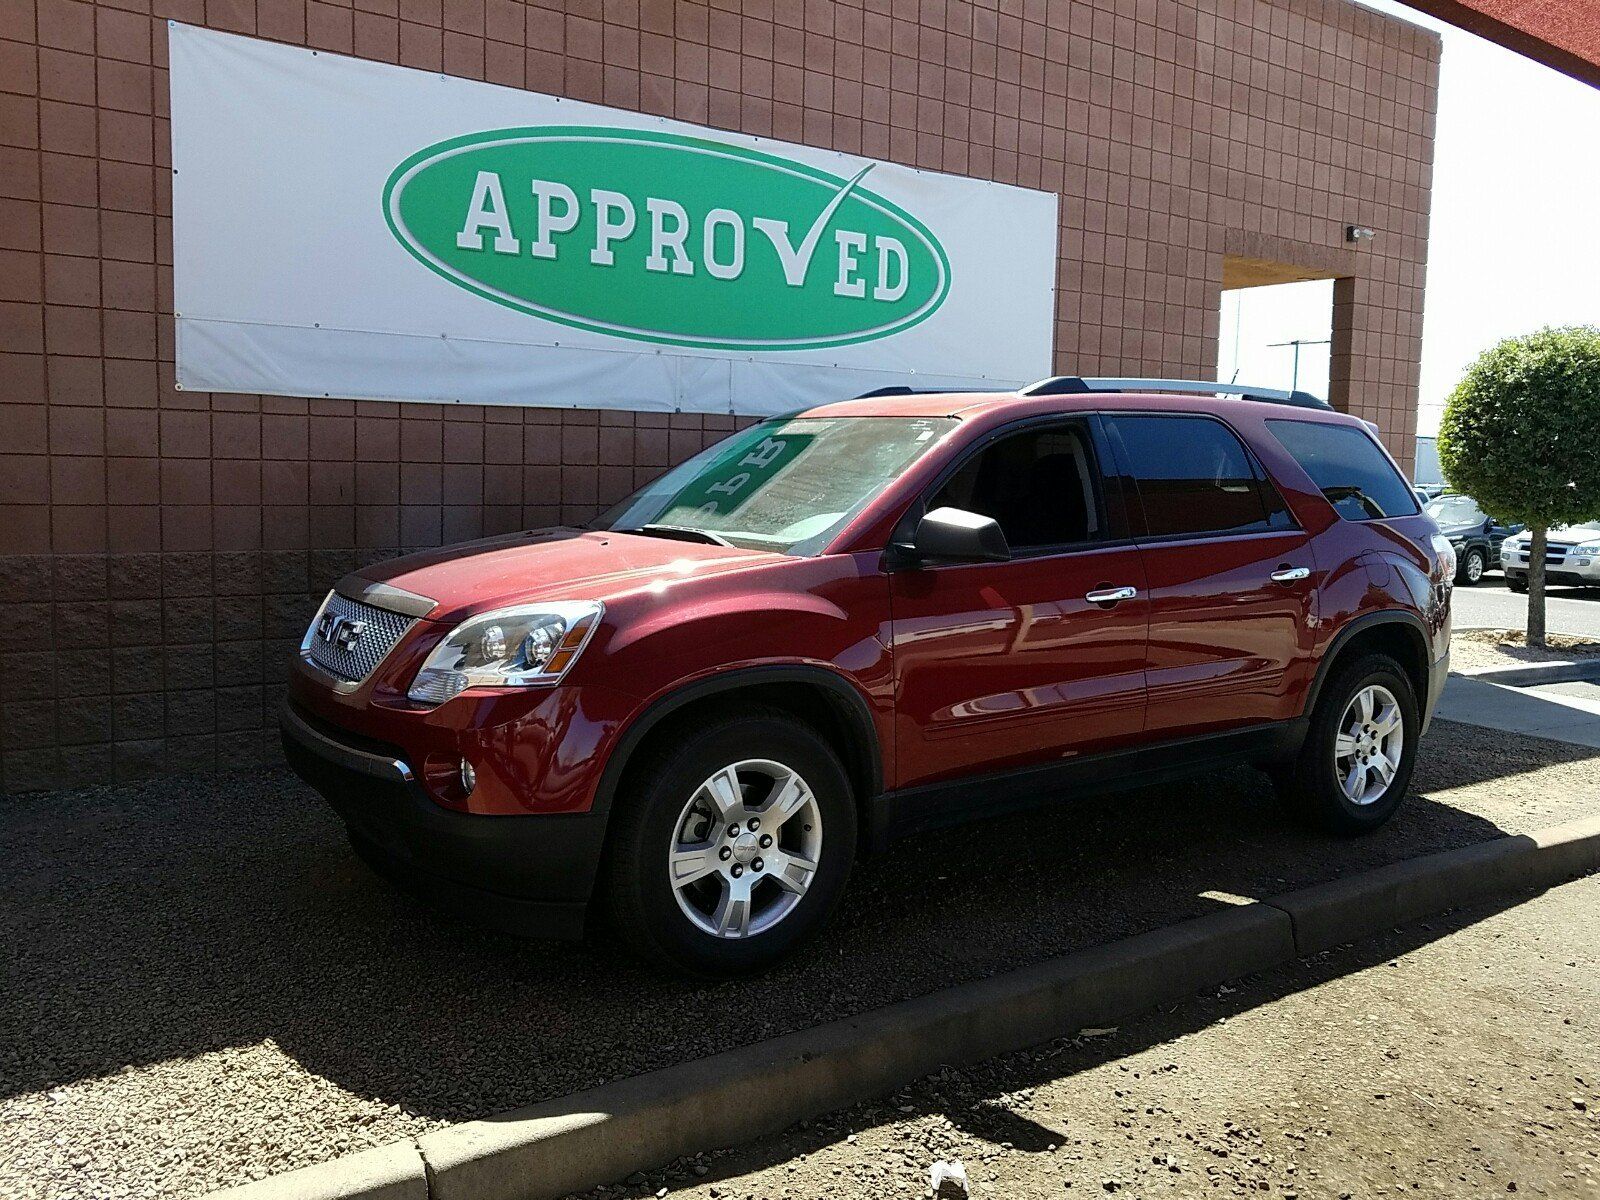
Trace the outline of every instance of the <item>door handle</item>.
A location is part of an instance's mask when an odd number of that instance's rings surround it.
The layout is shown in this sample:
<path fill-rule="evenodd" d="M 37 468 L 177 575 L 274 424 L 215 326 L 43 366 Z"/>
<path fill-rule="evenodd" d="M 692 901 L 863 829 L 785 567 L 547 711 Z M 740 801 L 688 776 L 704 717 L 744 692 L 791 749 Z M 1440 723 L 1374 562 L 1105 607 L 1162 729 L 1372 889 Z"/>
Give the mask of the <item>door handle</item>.
<path fill-rule="evenodd" d="M 1284 584 L 1295 582 L 1309 578 L 1310 569 L 1302 566 L 1281 568 L 1271 573 L 1270 577 L 1273 582 Z"/>
<path fill-rule="evenodd" d="M 1102 588 L 1088 592 L 1085 597 L 1086 601 L 1096 604 L 1114 604 L 1121 601 L 1134 599 L 1138 595 L 1136 587 L 1124 585 L 1124 586 Z"/>

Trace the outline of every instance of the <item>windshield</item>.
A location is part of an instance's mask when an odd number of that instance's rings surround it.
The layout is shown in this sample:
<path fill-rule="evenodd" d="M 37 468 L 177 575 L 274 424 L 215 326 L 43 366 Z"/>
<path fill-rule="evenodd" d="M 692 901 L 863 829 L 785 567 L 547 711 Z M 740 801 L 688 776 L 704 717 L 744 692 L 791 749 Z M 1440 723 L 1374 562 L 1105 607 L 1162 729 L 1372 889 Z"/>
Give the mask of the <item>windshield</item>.
<path fill-rule="evenodd" d="M 1486 519 L 1485 515 L 1472 498 L 1462 495 L 1452 495 L 1438 498 L 1426 504 L 1426 511 L 1440 527 L 1481 523 Z"/>
<path fill-rule="evenodd" d="M 841 526 L 955 426 L 951 418 L 855 417 L 824 418 L 791 417 L 772 419 L 735 434 L 677 467 L 599 517 L 591 528 L 706 541 L 798 555 L 816 555 Z"/>

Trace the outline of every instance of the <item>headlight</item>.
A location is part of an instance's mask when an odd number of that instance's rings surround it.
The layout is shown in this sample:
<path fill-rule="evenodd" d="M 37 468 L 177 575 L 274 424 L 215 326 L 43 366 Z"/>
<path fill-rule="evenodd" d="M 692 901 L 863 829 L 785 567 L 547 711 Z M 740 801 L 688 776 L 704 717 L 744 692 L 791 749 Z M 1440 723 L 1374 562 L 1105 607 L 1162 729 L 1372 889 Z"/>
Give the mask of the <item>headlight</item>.
<path fill-rule="evenodd" d="M 581 652 L 600 621 L 604 606 L 597 602 L 560 602 L 496 610 L 478 615 L 462 623 L 434 649 L 412 683 L 407 696 L 416 702 L 436 706 L 474 686 L 550 686 L 559 681 Z"/>
<path fill-rule="evenodd" d="M 1456 551 L 1450 540 L 1443 535 L 1435 533 L 1431 539 L 1432 547 L 1441 560 L 1441 573 L 1447 582 L 1453 580 L 1456 568 L 1457 558 Z"/>

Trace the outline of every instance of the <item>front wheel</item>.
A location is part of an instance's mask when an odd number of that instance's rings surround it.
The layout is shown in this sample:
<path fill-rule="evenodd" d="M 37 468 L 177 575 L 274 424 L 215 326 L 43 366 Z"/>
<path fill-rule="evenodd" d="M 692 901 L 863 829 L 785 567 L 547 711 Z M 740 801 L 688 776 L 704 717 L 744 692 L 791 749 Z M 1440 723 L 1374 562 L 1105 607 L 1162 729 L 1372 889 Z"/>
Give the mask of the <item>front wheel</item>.
<path fill-rule="evenodd" d="M 1396 662 L 1385 655 L 1370 655 L 1338 668 L 1323 688 L 1311 719 L 1309 731 L 1295 764 L 1277 776 L 1279 793 L 1290 808 L 1307 821 L 1333 832 L 1351 834 L 1374 831 L 1391 817 L 1404 798 L 1414 766 L 1420 723 L 1417 701 L 1411 682 Z"/>
<path fill-rule="evenodd" d="M 1525 577 L 1513 577 L 1507 579 L 1507 586 L 1510 591 L 1517 594 L 1527 594 L 1529 587 Z"/>
<path fill-rule="evenodd" d="M 1465 552 L 1458 567 L 1455 583 L 1476 586 L 1482 579 L 1487 569 L 1486 555 L 1482 549 L 1474 547 Z"/>
<path fill-rule="evenodd" d="M 856 813 L 848 778 L 830 746 L 814 729 L 775 709 L 725 715 L 700 726 L 679 723 L 629 775 L 629 785 L 619 798 L 607 862 L 605 898 L 614 929 L 635 951 L 654 961 L 691 975 L 728 977 L 766 969 L 819 931 L 836 905 L 849 874 L 856 848 Z"/>

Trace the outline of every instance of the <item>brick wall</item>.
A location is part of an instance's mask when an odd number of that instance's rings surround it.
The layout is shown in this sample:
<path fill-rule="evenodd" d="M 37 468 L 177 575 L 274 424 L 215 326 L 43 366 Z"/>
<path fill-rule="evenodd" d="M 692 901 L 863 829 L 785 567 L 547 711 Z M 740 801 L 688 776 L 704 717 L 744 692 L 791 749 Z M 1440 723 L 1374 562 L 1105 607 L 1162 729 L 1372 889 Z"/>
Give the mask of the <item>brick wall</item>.
<path fill-rule="evenodd" d="M 1409 461 L 1414 430 L 1438 50 L 1435 36 L 1340 0 L 1009 0 L 996 7 L 940 0 L 672 3 L 667 0 L 354 0 L 0 0 L 0 604 L 0 791 L 246 766 L 265 760 L 288 655 L 326 584 L 354 565 L 414 547 L 564 520 L 579 520 L 733 428 L 732 418 L 352 402 L 178 392 L 173 389 L 166 18 L 1061 193 L 1057 367 L 1080 374 L 1213 375 L 1220 292 L 1227 255 L 1266 257 L 1336 273 L 1334 401 L 1381 423 L 1396 454 Z M 1347 223 L 1379 231 L 1361 250 L 1343 247 Z"/>

